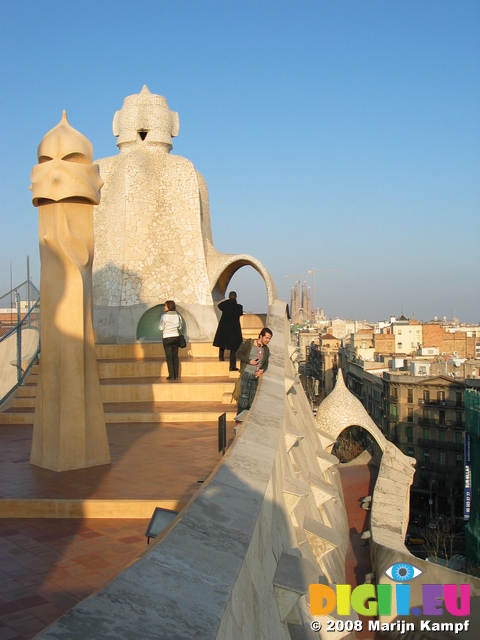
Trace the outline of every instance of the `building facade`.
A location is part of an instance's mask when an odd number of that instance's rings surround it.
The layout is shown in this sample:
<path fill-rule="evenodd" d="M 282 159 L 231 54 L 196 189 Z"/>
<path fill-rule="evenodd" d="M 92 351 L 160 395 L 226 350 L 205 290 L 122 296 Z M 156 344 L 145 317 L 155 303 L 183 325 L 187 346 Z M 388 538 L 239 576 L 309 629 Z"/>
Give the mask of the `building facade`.
<path fill-rule="evenodd" d="M 384 414 L 385 418 L 384 425 L 386 436 L 406 454 L 417 459 L 417 470 L 412 488 L 411 499 L 412 512 L 417 512 L 432 519 L 440 515 L 453 518 L 463 516 L 463 495 L 465 412 L 465 402 L 464 397 L 465 383 L 446 376 L 415 376 L 398 373 L 384 373 L 383 378 Z"/>

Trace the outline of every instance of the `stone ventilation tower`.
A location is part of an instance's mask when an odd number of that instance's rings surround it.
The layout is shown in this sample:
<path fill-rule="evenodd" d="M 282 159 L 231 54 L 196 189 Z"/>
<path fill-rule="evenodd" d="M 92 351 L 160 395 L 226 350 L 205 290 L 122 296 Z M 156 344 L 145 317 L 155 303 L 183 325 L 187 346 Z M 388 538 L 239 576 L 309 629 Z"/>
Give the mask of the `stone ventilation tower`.
<path fill-rule="evenodd" d="M 103 182 L 102 201 L 95 209 L 95 233 L 96 251 L 94 269 L 95 328 L 99 342 L 132 342 L 136 340 L 139 321 L 145 313 L 168 299 L 174 299 L 186 322 L 189 340 L 212 340 L 217 323 L 214 303 L 223 297 L 231 277 L 242 266 L 249 265 L 256 269 L 265 281 L 270 303 L 276 298 L 275 286 L 267 271 L 259 261 L 248 255 L 229 255 L 218 252 L 213 245 L 207 187 L 203 178 L 189 161 L 171 154 L 172 140 L 179 132 L 179 114 L 170 110 L 164 97 L 152 94 L 145 85 L 140 93 L 125 98 L 123 108 L 114 115 L 113 128 L 120 154 L 97 161 Z"/>
<path fill-rule="evenodd" d="M 92 164 L 93 154 L 92 145 L 84 136 L 70 126 L 64 112 L 61 122 L 44 137 L 38 148 L 38 164 L 31 173 L 33 204 L 39 208 L 39 233 L 41 268 L 40 289 L 41 358 L 30 463 L 57 471 L 62 471 L 110 463 L 110 458 L 95 353 L 92 314 L 92 267 L 94 247 L 93 228 L 93 205 L 99 202 L 102 183 L 97 166 Z"/>

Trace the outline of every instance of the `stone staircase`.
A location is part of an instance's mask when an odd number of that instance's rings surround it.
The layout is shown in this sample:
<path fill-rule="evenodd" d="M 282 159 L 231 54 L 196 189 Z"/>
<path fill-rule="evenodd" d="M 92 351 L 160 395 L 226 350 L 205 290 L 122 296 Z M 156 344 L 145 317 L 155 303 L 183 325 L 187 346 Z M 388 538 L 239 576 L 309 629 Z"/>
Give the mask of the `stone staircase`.
<path fill-rule="evenodd" d="M 168 373 L 164 350 L 161 343 L 146 342 L 131 344 L 96 345 L 96 353 L 106 424 L 134 423 L 184 423 L 190 427 L 192 423 L 217 421 L 220 414 L 226 412 L 228 420 L 232 420 L 236 414 L 236 405 L 232 400 L 232 393 L 238 372 L 229 372 L 228 356 L 225 362 L 218 361 L 218 350 L 209 343 L 189 343 L 186 348 L 179 350 L 180 368 L 180 382 L 170 382 L 166 380 Z M 17 390 L 16 394 L 0 411 L 0 425 L 29 424 L 33 426 L 39 365 L 35 364 L 24 382 Z M 245 317 L 242 329 L 245 338 L 257 336 L 263 324 L 263 318 L 254 315 Z"/>

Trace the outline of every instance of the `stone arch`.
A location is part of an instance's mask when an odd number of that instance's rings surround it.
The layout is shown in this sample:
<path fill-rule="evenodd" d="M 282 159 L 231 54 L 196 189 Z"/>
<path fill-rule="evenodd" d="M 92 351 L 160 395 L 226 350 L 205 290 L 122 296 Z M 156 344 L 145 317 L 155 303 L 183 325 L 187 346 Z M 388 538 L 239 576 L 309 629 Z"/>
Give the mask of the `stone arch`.
<path fill-rule="evenodd" d="M 264 281 L 267 289 L 268 304 L 271 305 L 277 298 L 277 291 L 273 279 L 265 267 L 257 260 L 251 256 L 245 254 L 225 256 L 223 263 L 213 276 L 212 281 L 215 283 L 212 292 L 212 296 L 214 300 L 219 300 L 225 296 L 229 283 L 235 273 L 244 266 L 250 266 L 258 272 Z"/>
<path fill-rule="evenodd" d="M 316 416 L 316 420 L 319 431 L 324 434 L 329 442 L 325 447 L 330 452 L 338 437 L 345 429 L 355 426 L 361 427 L 371 435 L 378 445 L 383 453 L 387 449 L 388 441 L 371 418 L 362 404 L 345 386 L 342 370 L 339 368 L 336 384 L 334 389 L 321 404 Z"/>
<path fill-rule="evenodd" d="M 164 313 L 164 303 L 153 306 L 146 311 L 145 311 L 138 321 L 136 331 L 136 340 L 143 340 L 162 341 L 162 333 L 158 328 L 161 315 Z M 182 319 L 183 332 L 186 334 L 186 322 L 181 312 L 177 307 L 177 312 Z"/>

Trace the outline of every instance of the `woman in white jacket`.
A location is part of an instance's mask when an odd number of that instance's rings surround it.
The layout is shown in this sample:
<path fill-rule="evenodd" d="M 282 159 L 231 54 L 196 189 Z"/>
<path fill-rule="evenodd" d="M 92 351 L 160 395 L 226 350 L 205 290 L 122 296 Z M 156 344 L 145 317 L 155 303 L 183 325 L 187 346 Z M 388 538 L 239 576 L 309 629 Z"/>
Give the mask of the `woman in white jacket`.
<path fill-rule="evenodd" d="M 176 306 L 174 300 L 166 300 L 164 307 L 165 312 L 160 319 L 159 328 L 163 333 L 163 344 L 165 352 L 169 374 L 166 380 L 171 381 L 178 380 L 179 363 L 178 358 L 179 336 L 182 325 L 182 321 L 180 316 L 176 311 Z"/>

